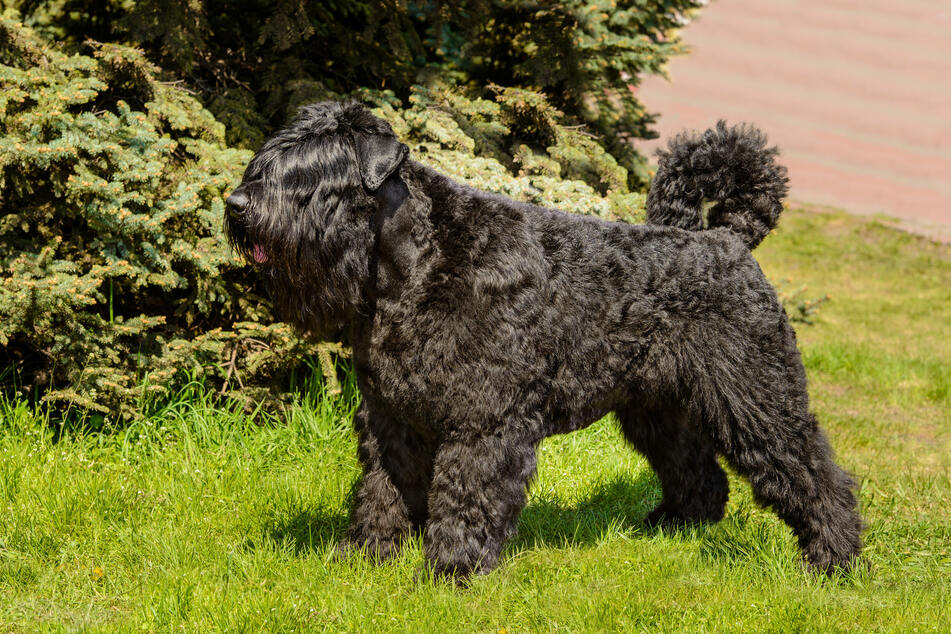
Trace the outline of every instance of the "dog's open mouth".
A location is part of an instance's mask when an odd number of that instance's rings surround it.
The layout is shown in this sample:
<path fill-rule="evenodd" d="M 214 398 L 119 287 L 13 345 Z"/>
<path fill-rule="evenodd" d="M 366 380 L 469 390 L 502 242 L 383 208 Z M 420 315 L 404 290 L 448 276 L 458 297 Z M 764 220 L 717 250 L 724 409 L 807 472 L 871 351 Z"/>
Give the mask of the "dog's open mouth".
<path fill-rule="evenodd" d="M 259 244 L 254 244 L 252 251 L 252 256 L 255 262 L 261 264 L 268 262 L 268 257 L 263 247 Z"/>

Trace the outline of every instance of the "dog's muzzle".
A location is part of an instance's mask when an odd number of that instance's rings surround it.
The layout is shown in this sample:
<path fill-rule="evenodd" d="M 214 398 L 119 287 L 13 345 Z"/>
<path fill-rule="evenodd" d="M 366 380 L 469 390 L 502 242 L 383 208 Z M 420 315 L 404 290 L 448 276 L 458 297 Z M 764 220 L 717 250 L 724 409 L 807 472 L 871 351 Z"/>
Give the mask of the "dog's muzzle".
<path fill-rule="evenodd" d="M 228 213 L 232 220 L 237 220 L 245 213 L 250 203 L 250 197 L 244 192 L 237 190 L 226 198 L 225 202 L 228 208 Z M 262 245 L 256 243 L 251 246 L 250 254 L 256 264 L 262 264 L 268 262 L 268 257 Z"/>

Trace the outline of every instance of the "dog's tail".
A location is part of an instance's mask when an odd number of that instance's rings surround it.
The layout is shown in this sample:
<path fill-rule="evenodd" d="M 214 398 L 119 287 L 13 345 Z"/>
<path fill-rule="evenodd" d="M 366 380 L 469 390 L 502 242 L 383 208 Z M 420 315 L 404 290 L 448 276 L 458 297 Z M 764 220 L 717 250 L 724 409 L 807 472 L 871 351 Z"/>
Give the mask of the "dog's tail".
<path fill-rule="evenodd" d="M 702 133 L 683 132 L 669 142 L 667 150 L 658 151 L 659 167 L 648 193 L 647 206 L 647 223 L 673 226 L 691 230 L 719 227 L 726 227 L 738 235 L 750 249 L 754 249 L 777 223 L 788 188 L 787 169 L 775 161 L 778 151 L 777 147 L 768 147 L 765 134 L 753 126 L 745 124 L 729 127 L 721 119 L 716 126 Z M 708 209 L 706 203 L 714 203 Z"/>

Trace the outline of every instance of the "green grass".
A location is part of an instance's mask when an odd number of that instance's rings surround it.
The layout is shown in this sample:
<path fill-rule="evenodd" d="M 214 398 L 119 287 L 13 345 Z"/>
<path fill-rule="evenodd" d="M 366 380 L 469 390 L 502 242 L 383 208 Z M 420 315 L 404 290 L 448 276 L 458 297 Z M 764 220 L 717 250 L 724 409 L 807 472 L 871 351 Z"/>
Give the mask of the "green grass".
<path fill-rule="evenodd" d="M 798 327 L 815 407 L 843 462 L 860 479 L 869 569 L 844 579 L 822 580 L 803 570 L 792 535 L 774 515 L 753 505 L 747 484 L 731 475 L 732 494 L 726 517 L 719 525 L 670 534 L 646 532 L 640 520 L 659 497 L 658 483 L 642 458 L 627 449 L 611 420 L 544 443 L 528 507 L 498 569 L 463 591 L 415 574 L 423 559 L 417 542 L 396 560 L 376 567 L 360 558 L 339 561 L 331 554 L 345 527 L 349 495 L 359 469 L 348 421 L 354 398 L 329 399 L 315 392 L 280 426 L 215 405 L 196 388 L 143 421 L 119 433 L 53 433 L 44 414 L 17 402 L 0 405 L 0 627 L 4 630 L 238 631 L 349 630 L 372 631 L 758 631 L 948 631 L 951 626 L 951 331 L 951 250 L 845 214 L 790 211 L 778 231 L 756 253 L 765 270 L 774 280 L 789 276 L 816 295 L 831 294 L 813 325 Z"/>

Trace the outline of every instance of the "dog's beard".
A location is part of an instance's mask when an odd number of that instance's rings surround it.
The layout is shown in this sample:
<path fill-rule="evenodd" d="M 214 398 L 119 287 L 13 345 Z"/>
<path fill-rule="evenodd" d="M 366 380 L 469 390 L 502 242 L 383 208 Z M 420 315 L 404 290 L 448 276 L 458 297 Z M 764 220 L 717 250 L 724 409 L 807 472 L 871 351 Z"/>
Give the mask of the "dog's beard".
<path fill-rule="evenodd" d="M 258 266 L 267 276 L 267 286 L 278 318 L 293 325 L 300 334 L 315 340 L 337 340 L 347 325 L 360 316 L 362 311 L 364 286 L 369 276 L 367 263 L 359 252 L 348 251 L 329 261 L 320 262 L 314 259 L 306 258 L 293 265 L 273 261 Z"/>
<path fill-rule="evenodd" d="M 242 214 L 226 211 L 224 221 L 225 235 L 231 247 L 249 263 L 264 263 L 267 259 L 266 251 L 262 244 L 253 240 L 251 236 L 251 230 L 248 225 L 247 214 Z"/>
<path fill-rule="evenodd" d="M 350 322 L 361 314 L 364 291 L 370 276 L 369 260 L 373 241 L 373 234 L 366 211 L 350 208 L 333 215 L 341 221 L 324 224 L 308 238 L 302 239 L 299 232 L 269 235 L 261 230 L 262 226 L 276 227 L 277 223 L 261 223 L 262 219 L 229 217 L 226 221 L 226 230 L 232 246 L 263 276 L 276 317 L 294 326 L 297 331 L 308 338 L 319 340 L 337 340 Z"/>
<path fill-rule="evenodd" d="M 351 319 L 354 309 L 351 305 L 331 305 L 325 295 L 319 296 L 314 293 L 317 289 L 300 287 L 289 283 L 287 279 L 280 276 L 271 275 L 267 287 L 272 300 L 274 311 L 277 318 L 292 325 L 297 333 L 305 338 L 317 341 L 337 341 Z"/>

